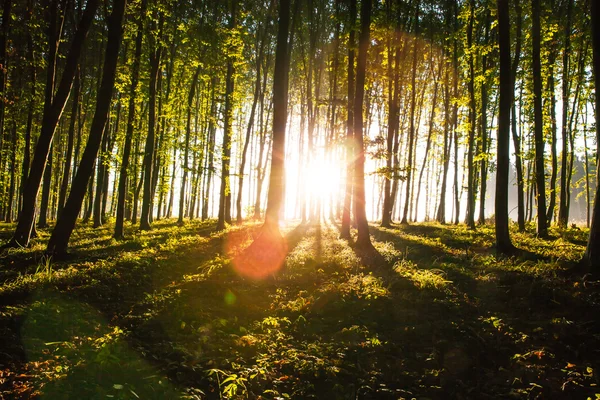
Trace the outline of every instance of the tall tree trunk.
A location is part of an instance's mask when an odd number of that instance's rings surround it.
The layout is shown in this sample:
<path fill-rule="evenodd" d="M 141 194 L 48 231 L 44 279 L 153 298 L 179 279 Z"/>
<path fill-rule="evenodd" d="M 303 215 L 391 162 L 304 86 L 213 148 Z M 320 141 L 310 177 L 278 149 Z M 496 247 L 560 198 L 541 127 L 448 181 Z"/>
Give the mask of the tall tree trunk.
<path fill-rule="evenodd" d="M 393 170 L 394 139 L 398 132 L 398 123 L 399 117 L 398 113 L 399 89 L 400 51 L 401 53 L 400 44 L 400 34 L 396 33 L 396 45 L 394 61 L 395 65 L 393 76 L 392 77 L 391 56 L 391 49 L 390 54 L 389 78 L 390 80 L 389 89 L 390 93 L 389 98 L 388 123 L 388 127 L 386 145 L 386 173 L 384 177 L 384 195 L 381 226 L 386 227 L 391 226 L 392 218 L 392 212 L 394 200 L 392 193 L 391 182 L 397 172 Z"/>
<path fill-rule="evenodd" d="M 597 154 L 596 161 L 597 172 L 596 187 L 596 191 L 590 228 L 590 233 L 586 249 L 582 261 L 585 266 L 597 272 L 600 268 L 600 186 L 598 177 L 600 176 L 600 164 L 599 160 L 600 148 L 600 116 L 600 26 L 599 24 L 600 18 L 600 4 L 596 1 L 591 1 L 591 14 L 592 34 L 593 56 L 593 67 L 595 90 L 595 105 Z"/>
<path fill-rule="evenodd" d="M 52 144 L 50 150 L 47 161 L 46 167 L 44 171 L 42 193 L 38 223 L 38 228 L 43 229 L 48 227 L 48 213 L 50 194 L 51 190 L 53 162 L 54 144 Z"/>
<path fill-rule="evenodd" d="M 495 220 L 496 248 L 499 253 L 507 254 L 512 253 L 514 249 L 510 238 L 509 225 L 508 194 L 510 162 L 509 158 L 510 140 L 510 117 L 511 101 L 514 96 L 514 90 L 512 86 L 510 45 L 510 13 L 508 0 L 497 0 L 498 16 L 498 38 L 500 54 L 500 78 L 499 89 L 500 103 L 498 120 L 497 165 L 495 207 Z"/>
<path fill-rule="evenodd" d="M 544 238 L 548 236 L 548 231 L 546 217 L 545 178 L 544 169 L 544 149 L 543 126 L 542 99 L 541 65 L 540 54 L 541 41 L 540 14 L 540 0 L 532 0 L 532 43 L 533 47 L 532 58 L 532 68 L 534 92 L 534 126 L 535 148 L 535 175 L 537 191 L 537 232 L 538 236 Z"/>
<path fill-rule="evenodd" d="M 74 96 L 72 102 L 71 117 L 68 134 L 67 152 L 66 153 L 65 162 L 59 196 L 58 205 L 58 215 L 60 215 L 66 198 L 71 171 L 71 163 L 73 155 L 73 152 L 77 114 L 79 108 L 80 86 L 80 72 L 78 71 L 76 75 L 73 90 L 73 94 Z"/>
<path fill-rule="evenodd" d="M 180 191 L 178 224 L 182 225 L 183 223 L 185 207 L 185 195 L 188 171 L 189 145 L 191 133 L 191 121 L 192 107 L 201 67 L 198 66 L 194 74 L 188 97 L 187 109 L 186 132 L 184 150 L 182 179 Z"/>
<path fill-rule="evenodd" d="M 266 29 L 265 28 L 256 60 L 256 75 L 254 96 L 252 105 L 242 153 L 238 178 L 238 190 L 236 202 L 237 214 L 236 220 L 238 224 L 242 222 L 242 198 L 244 178 L 244 174 L 247 152 L 250 141 L 255 118 L 255 116 L 257 105 L 260 95 L 261 81 L 262 83 L 261 74 L 261 67 L 264 49 Z"/>
<path fill-rule="evenodd" d="M 93 211 L 93 227 L 96 228 L 103 225 L 102 204 L 103 190 L 104 186 L 105 170 L 107 167 L 105 156 L 107 152 L 109 131 L 109 122 L 110 116 L 109 116 L 105 125 L 104 130 L 105 131 L 102 135 L 101 147 L 96 162 L 98 168 L 97 169 L 96 185 L 94 198 Z"/>
<path fill-rule="evenodd" d="M 557 141 L 556 107 L 555 84 L 554 70 L 555 66 L 556 54 L 555 44 L 551 44 L 549 59 L 548 86 L 550 105 L 551 133 L 551 172 L 549 186 L 549 194 L 548 209 L 546 213 L 546 218 L 549 226 L 555 215 L 556 201 L 556 185 L 558 168 Z"/>
<path fill-rule="evenodd" d="M 288 58 L 292 48 L 288 48 L 288 37 L 290 14 L 290 0 L 280 0 L 279 25 L 278 29 L 273 84 L 273 139 L 271 165 L 268 196 L 264 227 L 272 236 L 281 237 L 278 224 L 281 207 L 283 202 L 285 183 L 285 172 L 284 168 L 287 113 L 287 96 L 288 74 L 286 70 L 289 66 Z"/>
<path fill-rule="evenodd" d="M 155 47 L 150 58 L 149 104 L 148 133 L 146 140 L 143 161 L 144 171 L 143 192 L 142 207 L 140 219 L 140 229 L 145 230 L 151 229 L 153 168 L 154 159 L 156 156 L 155 143 L 156 131 L 156 110 L 157 84 L 160 66 L 162 51 L 162 47 L 156 40 L 154 44 Z M 159 23 L 161 32 L 164 20 L 164 16 L 161 14 Z"/>
<path fill-rule="evenodd" d="M 119 176 L 118 197 L 117 201 L 115 227 L 113 236 L 117 239 L 123 239 L 124 235 L 123 227 L 124 219 L 125 206 L 128 184 L 128 172 L 130 161 L 131 146 L 133 136 L 135 119 L 137 86 L 139 82 L 139 74 L 142 49 L 144 17 L 147 6 L 147 0 L 142 0 L 140 7 L 140 11 L 137 23 L 137 31 L 136 35 L 134 56 L 131 73 L 131 81 L 128 111 L 127 127 Z"/>
<path fill-rule="evenodd" d="M 512 106 L 512 119 L 511 117 L 513 143 L 515 152 L 515 160 L 517 180 L 517 211 L 518 215 L 517 219 L 519 231 L 524 233 L 525 229 L 525 218 L 524 187 L 523 161 L 520 136 L 517 130 L 517 125 L 516 102 L 514 94 L 516 83 L 517 70 L 520 62 L 522 41 L 522 9 L 520 4 L 520 0 L 514 0 L 515 4 L 515 9 L 517 14 L 516 27 L 516 36 L 515 55 L 513 61 L 511 70 Z"/>
<path fill-rule="evenodd" d="M 431 105 L 432 105 L 431 110 L 428 133 L 424 157 L 421 169 L 419 175 L 417 186 L 417 190 L 416 203 L 418 208 L 420 198 L 422 178 L 424 172 L 427 167 L 428 157 L 431 146 L 434 127 L 435 125 L 435 112 L 437 104 L 438 90 L 438 80 L 436 76 L 434 79 L 434 92 Z M 441 72 L 442 61 L 440 60 L 438 76 L 442 73 Z M 415 218 L 417 218 L 417 212 L 415 212 Z M 426 214 L 427 212 L 427 206 L 426 208 Z M 427 197 L 429 198 L 429 194 Z"/>
<path fill-rule="evenodd" d="M 216 132 L 215 121 L 217 112 L 216 101 L 216 96 L 215 96 L 217 81 L 216 77 L 213 77 L 211 84 L 211 102 L 209 122 L 207 144 L 207 153 L 208 157 L 207 162 L 208 163 L 206 176 L 205 191 L 203 196 L 202 215 L 202 220 L 204 221 L 208 218 L 209 204 L 209 199 L 211 195 L 211 185 L 214 168 L 215 133 Z"/>
<path fill-rule="evenodd" d="M 562 144 L 561 167 L 561 177 L 560 182 L 561 186 L 558 223 L 560 227 L 564 228 L 568 225 L 569 204 L 569 187 L 570 179 L 567 179 L 569 174 L 567 168 L 567 163 L 569 155 L 569 151 L 568 147 L 569 143 L 568 115 L 570 88 L 570 63 L 571 45 L 570 41 L 571 33 L 571 19 L 573 4 L 573 0 L 567 0 L 567 10 L 566 15 L 567 21 L 565 27 L 565 41 L 563 53 L 562 94 Z"/>
<path fill-rule="evenodd" d="M 485 209 L 488 173 L 488 160 L 487 158 L 488 146 L 488 81 L 487 72 L 488 68 L 488 57 L 485 52 L 482 57 L 482 71 L 483 79 L 480 90 L 481 92 L 481 151 L 482 156 L 480 162 L 480 184 L 481 189 L 479 199 L 479 216 L 478 220 L 479 224 L 485 224 Z M 489 45 L 489 36 L 491 21 L 490 12 L 488 8 L 485 18 L 485 24 L 484 45 Z"/>
<path fill-rule="evenodd" d="M 356 70 L 356 88 L 354 100 L 354 124 L 355 150 L 354 173 L 354 182 L 353 201 L 355 209 L 355 215 L 358 231 L 357 246 L 364 248 L 373 247 L 370 240 L 369 229 L 366 215 L 365 198 L 365 182 L 364 175 L 365 153 L 363 134 L 363 106 L 366 76 L 366 68 L 370 37 L 371 7 L 371 0 L 363 0 L 361 3 L 361 28 L 359 36 L 359 47 Z"/>
<path fill-rule="evenodd" d="M 347 124 L 346 144 L 345 148 L 346 152 L 346 178 L 344 204 L 340 234 L 341 238 L 350 239 L 351 205 L 352 206 L 354 170 L 353 166 L 354 152 L 354 109 L 353 111 L 355 86 L 354 79 L 354 61 L 355 55 L 354 51 L 355 43 L 355 29 L 357 10 L 357 4 L 356 0 L 350 0 L 349 13 L 350 22 L 349 24 L 350 28 L 348 48 L 348 75 L 347 79 L 348 89 Z"/>
<path fill-rule="evenodd" d="M 416 79 L 418 55 L 417 39 L 413 39 L 413 53 L 411 79 L 411 86 L 410 125 L 408 147 L 408 157 L 406 163 L 406 186 L 405 201 L 403 215 L 401 222 L 403 224 L 408 224 L 408 219 L 411 197 L 411 186 L 413 167 L 413 152 L 415 137 L 415 121 L 416 99 Z M 419 35 L 419 3 L 416 4 L 415 19 L 415 38 Z"/>
<path fill-rule="evenodd" d="M 7 209 L 5 217 L 5 222 L 12 222 L 13 216 L 13 208 L 15 191 L 16 179 L 17 161 L 16 163 L 17 143 L 17 126 L 15 121 L 13 119 L 13 123 L 11 131 L 11 147 L 10 152 L 11 156 L 10 165 L 10 177 L 9 190 L 7 202 Z"/>
<path fill-rule="evenodd" d="M 35 213 L 37 196 L 46 165 L 51 143 L 59 120 L 69 95 L 84 42 L 95 15 L 99 0 L 88 0 L 85 10 L 79 23 L 65 61 L 65 67 L 56 93 L 50 105 L 45 105 L 42 120 L 42 127 L 34 153 L 30 171 L 23 192 L 23 205 L 21 215 L 13 236 L 8 246 L 12 247 L 21 246 L 28 246 L 31 235 Z M 47 70 L 54 77 L 54 67 L 48 63 Z"/>
<path fill-rule="evenodd" d="M 470 10 L 467 31 L 467 47 L 469 50 L 468 60 L 469 76 L 468 88 L 469 96 L 469 116 L 468 139 L 467 162 L 467 206 L 465 223 L 469 228 L 474 229 L 475 225 L 474 215 L 475 213 L 475 166 L 474 162 L 476 118 L 477 114 L 475 92 L 475 77 L 473 40 L 475 12 L 475 1 L 471 0 L 469 4 Z"/>
<path fill-rule="evenodd" d="M 126 0 L 114 0 L 112 12 L 108 21 L 108 37 L 103 70 L 103 77 L 98 93 L 95 112 L 91 127 L 87 145 L 84 152 L 68 198 L 62 213 L 58 220 L 48 243 L 47 252 L 51 254 L 62 254 L 66 252 L 67 246 L 83 202 L 87 183 L 92 175 L 94 162 L 97 157 L 108 117 L 114 87 L 118 57 L 123 31 L 123 23 Z"/>
<path fill-rule="evenodd" d="M 232 124 L 233 116 L 233 99 L 235 80 L 234 73 L 235 73 L 233 60 L 233 56 L 227 56 L 227 67 L 225 89 L 224 131 L 223 136 L 221 182 L 217 229 L 220 230 L 224 229 L 226 223 L 231 224 L 231 190 L 230 173 L 231 151 Z M 237 23 L 236 15 L 237 11 L 237 0 L 231 0 L 231 13 L 229 23 L 229 29 L 234 30 Z"/>

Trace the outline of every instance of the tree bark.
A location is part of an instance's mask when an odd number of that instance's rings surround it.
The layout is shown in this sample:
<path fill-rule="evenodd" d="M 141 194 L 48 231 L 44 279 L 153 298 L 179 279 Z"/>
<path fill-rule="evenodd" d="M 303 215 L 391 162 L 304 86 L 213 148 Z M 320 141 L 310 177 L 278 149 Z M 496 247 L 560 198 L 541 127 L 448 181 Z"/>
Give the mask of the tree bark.
<path fill-rule="evenodd" d="M 514 250 L 510 237 L 509 226 L 508 196 L 509 174 L 510 122 L 511 101 L 514 95 L 511 72 L 509 0 L 497 0 L 499 33 L 498 38 L 500 54 L 500 78 L 499 89 L 500 103 L 498 121 L 497 164 L 495 205 L 495 221 L 496 246 L 498 253 L 509 254 Z"/>
<path fill-rule="evenodd" d="M 47 250 L 48 254 L 64 254 L 81 208 L 85 193 L 87 183 L 92 175 L 94 162 L 97 157 L 108 117 L 114 87 L 118 57 L 123 31 L 123 23 L 126 0 L 114 0 L 112 12 L 108 20 L 108 37 L 103 70 L 103 77 L 98 93 L 95 112 L 90 131 L 88 142 L 85 149 L 68 198 L 62 213 L 58 220 L 48 243 Z"/>
<path fill-rule="evenodd" d="M 541 70 L 540 49 L 541 45 L 540 10 L 540 0 L 532 0 L 532 43 L 533 47 L 532 58 L 532 66 L 534 93 L 534 127 L 535 149 L 535 175 L 537 191 L 537 232 L 538 236 L 544 238 L 548 236 L 548 231 L 546 217 L 546 208 L 544 162 L 543 114 L 542 111 L 542 93 Z"/>
<path fill-rule="evenodd" d="M 217 229 L 221 230 L 225 228 L 225 224 L 231 224 L 231 190 L 230 173 L 231 151 L 232 124 L 233 116 L 233 97 L 235 84 L 233 56 L 227 56 L 227 64 L 225 98 L 224 123 L 224 134 L 223 132 L 221 183 Z M 229 24 L 229 29 L 234 30 L 237 23 L 237 0 L 231 0 L 231 12 Z"/>
<path fill-rule="evenodd" d="M 162 52 L 162 47 L 156 39 L 154 45 L 155 46 L 150 58 L 149 106 L 148 127 L 148 132 L 146 140 L 143 161 L 144 170 L 143 191 L 142 207 L 140 219 L 140 229 L 145 230 L 151 229 L 152 211 L 152 194 L 153 172 L 153 167 L 155 156 L 156 127 L 157 117 L 156 118 L 157 85 Z M 159 19 L 160 31 L 162 31 L 162 27 L 164 20 L 162 13 Z"/>
<path fill-rule="evenodd" d="M 86 7 L 75 33 L 73 41 L 65 61 L 65 67 L 57 91 L 51 104 L 44 107 L 41 130 L 35 150 L 31 168 L 23 192 L 23 205 L 21 215 L 13 237 L 8 245 L 9 247 L 28 246 L 31 235 L 36 208 L 36 201 L 49 152 L 51 143 L 59 120 L 69 95 L 84 42 L 95 15 L 99 0 L 88 0 Z M 54 74 L 54 68 L 48 64 L 48 73 Z"/>
<path fill-rule="evenodd" d="M 361 3 L 361 25 L 359 37 L 359 50 L 357 59 L 356 74 L 356 88 L 354 100 L 354 124 L 355 150 L 354 173 L 354 184 L 353 199 L 355 210 L 355 216 L 358 230 L 357 245 L 362 248 L 368 248 L 372 246 L 366 214 L 365 201 L 365 186 L 364 175 L 365 153 L 363 134 L 363 106 L 366 76 L 366 68 L 370 37 L 371 7 L 371 0 L 363 0 Z"/>
<path fill-rule="evenodd" d="M 592 34 L 593 56 L 593 67 L 595 90 L 595 106 L 596 128 L 597 158 L 596 157 L 597 175 L 596 190 L 590 228 L 590 233 L 586 249 L 582 261 L 585 266 L 596 272 L 600 270 L 600 188 L 598 176 L 600 176 L 600 164 L 598 161 L 600 157 L 600 134 L 600 103 L 600 29 L 599 20 L 600 22 L 600 6 L 597 1 L 591 1 L 591 14 Z"/>
<path fill-rule="evenodd" d="M 191 121 L 192 107 L 201 67 L 198 66 L 194 74 L 188 97 L 187 108 L 186 133 L 185 140 L 182 178 L 180 191 L 179 208 L 178 224 L 183 226 L 185 210 L 185 193 L 187 181 L 188 169 L 189 147 L 191 132 Z"/>
<path fill-rule="evenodd" d="M 139 82 L 139 75 L 143 36 L 143 17 L 145 14 L 147 6 L 147 0 L 142 0 L 140 10 L 139 17 L 137 21 L 137 31 L 136 35 L 134 57 L 132 65 L 130 93 L 129 97 L 127 127 L 119 176 L 119 181 L 114 236 L 115 239 L 124 239 L 124 233 L 123 228 L 124 220 L 125 206 L 128 183 L 128 172 L 130 161 L 131 146 L 133 135 L 135 119 L 137 86 Z"/>
<path fill-rule="evenodd" d="M 354 80 L 354 61 L 355 55 L 354 51 L 355 43 L 355 29 L 357 9 L 357 4 L 356 0 L 350 0 L 349 14 L 350 22 L 349 24 L 350 28 L 348 46 L 348 76 L 347 78 L 348 90 L 347 121 L 346 132 L 346 178 L 344 204 L 342 218 L 340 237 L 344 239 L 350 239 L 351 208 L 353 193 L 353 178 L 354 174 L 353 170 L 354 148 L 354 109 L 353 111 L 355 85 Z"/>

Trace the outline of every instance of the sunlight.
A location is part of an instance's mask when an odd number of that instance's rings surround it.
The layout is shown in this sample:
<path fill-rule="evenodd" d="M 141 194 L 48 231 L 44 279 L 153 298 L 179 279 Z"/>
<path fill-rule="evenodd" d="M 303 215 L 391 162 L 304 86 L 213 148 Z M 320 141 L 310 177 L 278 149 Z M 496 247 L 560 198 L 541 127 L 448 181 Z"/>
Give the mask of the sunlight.
<path fill-rule="evenodd" d="M 327 145 L 325 137 L 320 137 L 315 140 L 312 153 L 307 156 L 308 151 L 305 143 L 302 153 L 296 152 L 289 152 L 286 159 L 286 200 L 285 215 L 286 219 L 298 218 L 304 202 L 308 211 L 320 207 L 321 215 L 327 215 L 338 202 L 343 200 L 345 185 L 345 161 L 344 150 L 341 143 L 331 143 Z M 300 133 L 299 120 L 295 119 L 291 121 L 289 143 L 298 142 Z M 303 139 L 306 140 L 306 132 Z"/>

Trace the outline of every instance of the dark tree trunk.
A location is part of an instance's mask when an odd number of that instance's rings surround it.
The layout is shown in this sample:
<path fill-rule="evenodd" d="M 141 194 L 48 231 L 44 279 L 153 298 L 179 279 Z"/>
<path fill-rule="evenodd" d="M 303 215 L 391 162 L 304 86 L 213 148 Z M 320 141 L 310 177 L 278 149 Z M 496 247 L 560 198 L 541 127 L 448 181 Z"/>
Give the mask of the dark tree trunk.
<path fill-rule="evenodd" d="M 532 43 L 533 47 L 532 58 L 532 68 L 534 88 L 534 126 L 535 148 L 535 175 L 537 191 L 537 215 L 538 219 L 537 232 L 538 236 L 544 238 L 548 236 L 548 231 L 546 217 L 545 181 L 544 166 L 544 149 L 543 126 L 542 99 L 541 65 L 540 54 L 541 41 L 540 14 L 540 0 L 532 0 Z"/>
<path fill-rule="evenodd" d="M 238 224 L 242 222 L 242 195 L 244 179 L 244 172 L 247 152 L 251 137 L 252 130 L 254 123 L 256 110 L 259 98 L 262 79 L 261 78 L 261 66 L 264 50 L 265 39 L 263 33 L 263 39 L 261 40 L 260 49 L 258 52 L 256 63 L 256 75 L 254 96 L 244 143 L 238 178 L 238 190 L 236 202 L 237 214 L 236 220 Z M 266 28 L 264 32 L 266 33 Z"/>
<path fill-rule="evenodd" d="M 58 215 L 60 215 L 65 201 L 68 188 L 71 171 L 71 163 L 73 152 L 77 114 L 79 108 L 80 86 L 80 72 L 78 71 L 76 75 L 73 90 L 73 96 L 71 113 L 71 117 L 68 134 L 67 152 L 66 153 L 65 162 L 59 196 L 58 203 Z"/>
<path fill-rule="evenodd" d="M 36 208 L 36 201 L 49 152 L 52 140 L 69 95 L 84 42 L 95 15 L 99 0 L 88 0 L 86 7 L 78 26 L 65 61 L 65 66 L 58 89 L 51 104 L 45 105 L 42 120 L 42 127 L 35 150 L 31 168 L 23 192 L 23 205 L 19 222 L 9 246 L 28 246 L 31 235 Z M 54 67 L 48 64 L 48 73 L 54 75 Z"/>
<path fill-rule="evenodd" d="M 465 223 L 470 229 L 475 229 L 475 221 L 474 217 L 475 211 L 475 166 L 474 162 L 475 142 L 476 114 L 477 114 L 475 92 L 475 76 L 473 48 L 474 15 L 475 11 L 475 1 L 471 0 L 469 4 L 470 10 L 467 31 L 467 47 L 469 50 L 468 60 L 469 76 L 468 88 L 469 96 L 469 120 L 468 139 L 467 162 L 467 206 Z"/>
<path fill-rule="evenodd" d="M 191 133 L 191 127 L 192 107 L 201 67 L 198 66 L 194 74 L 188 97 L 187 108 L 186 134 L 185 139 L 182 179 L 180 191 L 178 224 L 182 225 L 183 223 L 185 211 L 185 196 L 188 171 L 189 145 Z"/>
<path fill-rule="evenodd" d="M 13 208 L 15 191 L 16 181 L 16 177 L 17 163 L 16 159 L 17 147 L 17 126 L 15 121 L 13 119 L 13 123 L 11 131 L 11 146 L 10 175 L 10 179 L 8 196 L 7 201 L 7 208 L 5 218 L 5 222 L 12 222 L 13 216 Z"/>
<path fill-rule="evenodd" d="M 596 131 L 597 155 L 600 154 L 600 122 L 600 92 L 598 88 L 600 88 L 600 6 L 597 1 L 591 1 L 592 42 L 593 46 L 593 67 L 595 90 L 595 105 Z M 584 254 L 582 262 L 588 268 L 592 269 L 596 272 L 600 270 L 600 188 L 599 181 L 597 178 L 596 190 L 590 228 L 590 233 L 586 250 Z M 597 171 L 600 171 L 600 164 L 598 161 L 600 156 L 597 156 L 596 163 Z"/>
<path fill-rule="evenodd" d="M 511 120 L 512 128 L 512 135 L 515 153 L 517 182 L 517 209 L 518 217 L 517 217 L 519 232 L 525 232 L 525 215 L 524 192 L 523 157 L 522 158 L 521 139 L 517 129 L 516 99 L 515 101 L 514 91 L 516 83 L 516 77 L 521 55 L 522 31 L 522 19 L 521 15 L 522 11 L 520 3 L 520 0 L 515 0 L 515 9 L 517 14 L 516 29 L 516 41 L 515 54 L 511 70 L 512 106 L 512 116 Z"/>
<path fill-rule="evenodd" d="M 371 7 L 371 0 L 363 0 L 361 3 L 361 28 L 359 36 L 359 50 L 357 59 L 356 74 L 356 90 L 354 100 L 354 126 L 355 148 L 353 201 L 355 209 L 355 216 L 358 230 L 357 245 L 362 248 L 368 248 L 372 246 L 370 238 L 365 206 L 365 186 L 364 175 L 365 153 L 363 134 L 363 106 L 366 76 L 366 68 L 370 37 Z"/>
<path fill-rule="evenodd" d="M 354 51 L 355 43 L 355 29 L 357 9 L 357 4 L 356 0 L 350 0 L 349 14 L 350 22 L 349 24 L 350 28 L 348 50 L 348 76 L 347 80 L 348 88 L 347 124 L 346 147 L 345 145 L 346 154 L 346 178 L 344 204 L 343 210 L 340 236 L 345 239 L 350 239 L 351 208 L 353 193 L 353 182 L 354 170 L 352 161 L 354 157 L 354 113 L 353 109 L 354 103 L 354 93 L 355 89 L 354 80 L 354 61 L 355 55 Z"/>
<path fill-rule="evenodd" d="M 219 203 L 219 211 L 217 229 L 224 229 L 226 223 L 231 224 L 231 197 L 230 174 L 231 143 L 233 112 L 233 96 L 235 83 L 233 58 L 228 56 L 227 63 L 227 69 L 225 87 L 224 134 L 223 138 L 221 170 L 221 183 Z M 237 0 L 232 0 L 231 5 L 231 12 L 229 24 L 229 29 L 234 29 L 236 25 Z"/>
<path fill-rule="evenodd" d="M 114 235 L 115 239 L 123 239 L 124 235 L 123 227 L 124 219 L 125 206 L 128 184 L 128 172 L 130 161 L 131 146 L 132 142 L 135 121 L 136 101 L 137 88 L 139 80 L 140 61 L 141 57 L 143 36 L 143 19 L 147 6 L 147 0 L 142 0 L 140 10 L 139 17 L 137 21 L 137 28 L 134 57 L 132 66 L 130 94 L 128 108 L 128 115 L 126 132 L 119 178 L 118 194 Z"/>
<path fill-rule="evenodd" d="M 561 174 L 560 185 L 561 185 L 558 223 L 561 228 L 566 228 L 568 223 L 569 207 L 569 189 L 570 181 L 567 163 L 569 155 L 569 151 L 568 147 L 569 143 L 568 115 L 570 88 L 570 73 L 569 75 L 570 63 L 571 45 L 570 41 L 571 33 L 571 17 L 573 5 L 573 0 L 567 0 L 567 11 L 566 15 L 567 21 L 565 27 L 565 41 L 563 53 L 562 96 L 562 144 L 561 167 Z"/>
<path fill-rule="evenodd" d="M 48 212 L 52 178 L 53 158 L 54 148 L 54 144 L 52 144 L 49 153 L 44 172 L 43 179 L 42 195 L 41 199 L 39 215 L 38 224 L 37 223 L 38 228 L 43 229 L 48 227 Z"/>
<path fill-rule="evenodd" d="M 102 136 L 101 146 L 99 154 L 98 154 L 96 163 L 98 167 L 97 170 L 96 184 L 93 208 L 93 227 L 96 228 L 102 226 L 103 224 L 102 206 L 103 190 L 105 182 L 105 170 L 107 167 L 105 157 L 107 152 L 109 131 L 109 117 L 107 119 Z"/>
<path fill-rule="evenodd" d="M 208 218 L 209 204 L 209 198 L 211 195 L 211 185 L 214 168 L 215 135 L 216 128 L 214 122 L 216 118 L 217 111 L 216 102 L 216 96 L 215 96 L 217 81 L 216 77 L 212 78 L 211 86 L 212 86 L 210 115 L 209 122 L 207 144 L 207 168 L 205 190 L 203 197 L 202 214 L 202 220 L 204 221 Z"/>
<path fill-rule="evenodd" d="M 145 230 L 151 229 L 152 209 L 152 197 L 153 165 L 155 156 L 156 116 L 157 85 L 162 51 L 162 47 L 159 43 L 154 43 L 155 48 L 152 53 L 150 61 L 149 104 L 148 133 L 146 140 L 143 161 L 144 170 L 143 191 L 142 207 L 140 219 L 140 229 Z M 164 18 L 161 14 L 159 23 L 161 32 Z"/>
<path fill-rule="evenodd" d="M 115 80 L 118 57 L 123 31 L 123 22 L 126 0 L 114 0 L 112 12 L 108 20 L 108 37 L 103 70 L 103 77 L 98 93 L 95 112 L 91 127 L 87 145 L 85 149 L 68 198 L 62 213 L 58 220 L 48 243 L 47 252 L 51 254 L 62 254 L 66 252 L 67 246 L 83 202 L 87 183 L 92 175 L 94 162 L 97 157 L 108 117 Z"/>
<path fill-rule="evenodd" d="M 264 228 L 276 237 L 281 237 L 278 226 L 281 207 L 283 203 L 285 183 L 285 144 L 286 138 L 288 78 L 287 68 L 289 68 L 288 59 L 291 48 L 288 50 L 288 37 L 290 14 L 290 0 L 280 0 L 279 21 L 273 82 L 273 130 L 271 168 Z"/>
<path fill-rule="evenodd" d="M 499 93 L 500 99 L 498 122 L 497 164 L 495 207 L 495 222 L 496 248 L 499 253 L 508 254 L 512 253 L 514 249 L 510 238 L 509 227 L 508 194 L 509 176 L 510 120 L 511 101 L 514 96 L 514 88 L 512 87 L 510 45 L 509 0 L 497 0 L 498 14 L 498 27 L 499 33 L 498 38 L 500 54 L 500 73 Z"/>
<path fill-rule="evenodd" d="M 415 122 L 416 100 L 416 79 L 418 55 L 417 40 L 413 40 L 413 53 L 411 79 L 410 120 L 410 125 L 408 145 L 408 157 L 406 161 L 406 186 L 405 201 L 403 215 L 401 222 L 403 224 L 408 224 L 409 209 L 411 200 L 411 187 L 413 167 L 413 153 L 415 137 Z M 419 3 L 416 4 L 415 23 L 415 35 L 418 36 L 419 28 Z"/>
<path fill-rule="evenodd" d="M 478 224 L 485 224 L 485 209 L 488 173 L 488 162 L 487 158 L 488 146 L 488 92 L 487 72 L 488 66 L 488 57 L 485 53 L 482 57 L 482 74 L 484 78 L 481 84 L 481 149 L 482 155 L 480 163 L 480 181 L 481 189 L 479 199 L 479 211 Z M 484 45 L 489 45 L 489 36 L 491 21 L 490 13 L 488 8 L 485 19 L 485 24 Z"/>

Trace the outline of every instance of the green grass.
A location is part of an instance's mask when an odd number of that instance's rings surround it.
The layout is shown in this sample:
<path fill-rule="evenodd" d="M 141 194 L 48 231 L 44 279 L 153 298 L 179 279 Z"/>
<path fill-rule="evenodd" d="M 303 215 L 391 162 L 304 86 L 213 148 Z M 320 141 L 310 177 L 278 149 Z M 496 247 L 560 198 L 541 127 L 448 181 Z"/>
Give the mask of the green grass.
<path fill-rule="evenodd" d="M 338 238 L 337 225 L 285 225 L 289 252 L 281 272 L 259 282 L 237 276 L 231 260 L 250 244 L 260 225 L 246 224 L 215 233 L 215 222 L 193 222 L 179 228 L 174 221 L 158 221 L 152 231 L 142 232 L 129 227 L 130 240 L 114 241 L 110 224 L 98 230 L 82 224 L 73 236 L 69 258 L 55 261 L 42 255 L 49 233 L 42 232 L 31 248 L 10 250 L 0 257 L 0 397 L 13 398 L 133 399 L 198 398 L 342 398 L 442 398 L 597 398 L 600 339 L 600 281 L 567 273 L 583 252 L 587 232 L 576 230 L 552 231 L 550 240 L 539 240 L 531 234 L 513 232 L 514 243 L 525 252 L 520 257 L 497 257 L 493 249 L 493 226 L 481 226 L 474 232 L 462 227 L 422 224 L 387 229 L 371 226 L 376 253 L 364 254 Z M 13 226 L 0 223 L 0 236 L 7 239 Z"/>

